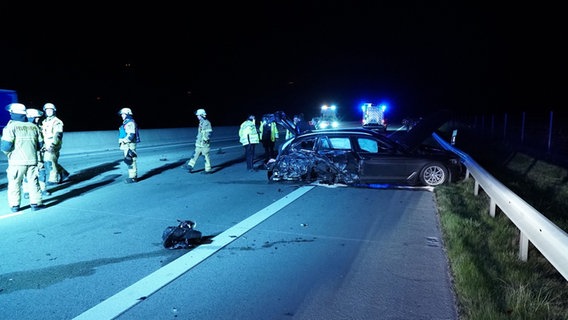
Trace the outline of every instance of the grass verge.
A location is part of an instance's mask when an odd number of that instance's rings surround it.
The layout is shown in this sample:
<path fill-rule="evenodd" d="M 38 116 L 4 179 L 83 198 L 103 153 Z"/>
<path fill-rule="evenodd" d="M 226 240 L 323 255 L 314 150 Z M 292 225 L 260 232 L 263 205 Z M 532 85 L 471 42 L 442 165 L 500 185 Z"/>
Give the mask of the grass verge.
<path fill-rule="evenodd" d="M 519 232 L 512 222 L 498 209 L 495 219 L 489 215 L 489 198 L 482 192 L 474 197 L 474 180 L 471 178 L 454 184 L 436 188 L 436 197 L 439 208 L 441 226 L 459 305 L 460 319 L 568 319 L 568 283 L 544 257 L 531 245 L 528 261 L 524 262 L 518 259 L 519 247 Z M 562 177 L 562 168 L 548 167 L 522 156 L 514 156 L 488 170 L 498 179 L 542 213 L 560 227 L 566 230 L 568 218 L 563 204 L 568 203 L 566 188 L 566 179 Z"/>

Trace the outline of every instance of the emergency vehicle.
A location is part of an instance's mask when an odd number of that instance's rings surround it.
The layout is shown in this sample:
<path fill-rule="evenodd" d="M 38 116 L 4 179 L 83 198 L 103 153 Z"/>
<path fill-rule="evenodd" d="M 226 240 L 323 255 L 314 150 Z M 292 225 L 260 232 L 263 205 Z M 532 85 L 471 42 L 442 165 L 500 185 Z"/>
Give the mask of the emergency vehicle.
<path fill-rule="evenodd" d="M 320 117 L 313 118 L 312 121 L 316 129 L 328 129 L 335 128 L 339 127 L 339 120 L 337 116 L 337 109 L 336 105 L 326 105 L 321 106 L 321 113 Z"/>
<path fill-rule="evenodd" d="M 371 103 L 364 103 L 361 108 L 363 113 L 362 122 L 363 127 L 375 130 L 383 131 L 387 131 L 387 122 L 384 115 L 386 110 L 386 105 L 378 105 Z"/>
<path fill-rule="evenodd" d="M 6 108 L 9 104 L 18 102 L 17 91 L 13 90 L 0 89 L 0 107 L 2 108 Z M 5 126 L 10 119 L 10 115 L 9 112 L 4 111 L 0 109 L 0 130 Z"/>

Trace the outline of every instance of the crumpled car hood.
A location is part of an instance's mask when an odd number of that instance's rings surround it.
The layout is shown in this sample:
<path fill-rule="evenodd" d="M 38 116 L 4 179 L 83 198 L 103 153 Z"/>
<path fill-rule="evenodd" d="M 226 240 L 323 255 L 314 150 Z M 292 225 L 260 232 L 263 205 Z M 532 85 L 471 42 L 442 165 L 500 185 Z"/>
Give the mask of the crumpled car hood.
<path fill-rule="evenodd" d="M 450 119 L 450 112 L 447 110 L 440 110 L 419 121 L 410 131 L 397 131 L 389 135 L 391 139 L 406 147 L 408 151 L 413 151 L 422 147 L 425 140 L 429 139 L 432 135 L 435 132 Z"/>
<path fill-rule="evenodd" d="M 271 177 L 272 181 L 292 181 L 301 180 L 309 183 L 317 181 L 324 184 L 334 184 L 338 183 L 351 184 L 357 182 L 359 178 L 360 167 L 359 162 L 355 159 L 351 153 L 342 151 L 334 151 L 333 157 L 322 156 L 312 151 L 299 150 L 290 155 L 285 155 L 280 157 L 277 162 L 272 162 L 268 164 L 270 172 L 275 174 Z"/>

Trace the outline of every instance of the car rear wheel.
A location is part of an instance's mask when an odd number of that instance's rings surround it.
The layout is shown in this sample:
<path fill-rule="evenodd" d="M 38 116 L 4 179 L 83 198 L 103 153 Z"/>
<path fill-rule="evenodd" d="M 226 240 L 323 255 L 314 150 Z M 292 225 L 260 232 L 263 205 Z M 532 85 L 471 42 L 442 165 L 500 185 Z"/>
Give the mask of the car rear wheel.
<path fill-rule="evenodd" d="M 421 183 L 427 186 L 437 186 L 447 183 L 449 175 L 448 170 L 445 166 L 439 163 L 430 163 L 424 167 L 421 171 L 420 176 Z"/>

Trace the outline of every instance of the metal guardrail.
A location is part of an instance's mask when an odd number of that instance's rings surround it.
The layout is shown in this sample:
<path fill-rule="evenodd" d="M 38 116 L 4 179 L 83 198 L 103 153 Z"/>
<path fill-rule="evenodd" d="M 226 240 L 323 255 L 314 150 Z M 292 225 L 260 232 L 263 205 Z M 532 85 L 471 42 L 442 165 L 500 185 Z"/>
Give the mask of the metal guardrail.
<path fill-rule="evenodd" d="M 520 231 L 519 248 L 519 258 L 523 261 L 527 261 L 528 257 L 529 241 L 533 244 L 550 263 L 568 280 L 568 234 L 553 223 L 538 211 L 496 179 L 478 164 L 467 154 L 451 145 L 434 132 L 433 137 L 445 148 L 459 155 L 467 170 L 465 178 L 473 177 L 475 181 L 474 193 L 477 197 L 480 186 L 490 198 L 490 215 L 494 218 L 497 206 L 511 220 Z"/>

